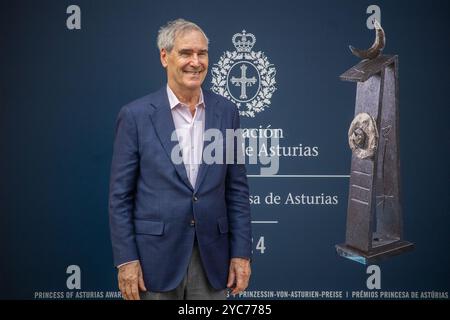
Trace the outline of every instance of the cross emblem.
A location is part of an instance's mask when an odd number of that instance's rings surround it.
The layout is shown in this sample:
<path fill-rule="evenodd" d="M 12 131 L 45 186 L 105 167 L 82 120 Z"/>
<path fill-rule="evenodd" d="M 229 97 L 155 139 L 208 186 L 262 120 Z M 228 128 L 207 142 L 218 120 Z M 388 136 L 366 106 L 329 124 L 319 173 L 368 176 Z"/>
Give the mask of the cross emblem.
<path fill-rule="evenodd" d="M 241 90 L 240 99 L 247 99 L 246 88 L 256 83 L 256 79 L 255 77 L 249 78 L 246 77 L 246 71 L 248 67 L 244 64 L 240 66 L 241 72 L 241 77 L 237 78 L 233 76 L 231 79 L 232 84 L 236 85 L 241 87 Z"/>

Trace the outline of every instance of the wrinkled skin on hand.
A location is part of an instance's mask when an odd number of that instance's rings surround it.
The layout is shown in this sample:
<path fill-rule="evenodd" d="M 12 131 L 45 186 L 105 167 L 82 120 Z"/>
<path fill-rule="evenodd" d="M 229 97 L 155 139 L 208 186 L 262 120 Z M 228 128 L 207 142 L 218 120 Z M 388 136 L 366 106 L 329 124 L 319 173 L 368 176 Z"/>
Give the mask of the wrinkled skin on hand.
<path fill-rule="evenodd" d="M 139 291 L 147 291 L 144 284 L 143 276 L 141 267 L 139 261 L 128 263 L 119 267 L 118 274 L 118 280 L 119 288 L 125 300 L 140 300 Z"/>
<path fill-rule="evenodd" d="M 250 259 L 238 258 L 232 258 L 230 262 L 229 272 L 227 286 L 228 288 L 232 289 L 231 294 L 235 295 L 245 290 L 248 286 L 251 273 Z"/>

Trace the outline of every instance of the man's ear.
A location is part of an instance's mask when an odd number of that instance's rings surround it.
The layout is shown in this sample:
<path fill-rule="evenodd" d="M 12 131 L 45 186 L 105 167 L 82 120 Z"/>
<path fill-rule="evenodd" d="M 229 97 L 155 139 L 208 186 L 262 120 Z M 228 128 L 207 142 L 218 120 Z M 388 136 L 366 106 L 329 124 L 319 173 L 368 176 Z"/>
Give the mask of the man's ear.
<path fill-rule="evenodd" d="M 168 56 L 168 52 L 164 48 L 160 50 L 160 57 L 161 63 L 164 68 L 166 68 L 168 64 L 167 62 Z"/>

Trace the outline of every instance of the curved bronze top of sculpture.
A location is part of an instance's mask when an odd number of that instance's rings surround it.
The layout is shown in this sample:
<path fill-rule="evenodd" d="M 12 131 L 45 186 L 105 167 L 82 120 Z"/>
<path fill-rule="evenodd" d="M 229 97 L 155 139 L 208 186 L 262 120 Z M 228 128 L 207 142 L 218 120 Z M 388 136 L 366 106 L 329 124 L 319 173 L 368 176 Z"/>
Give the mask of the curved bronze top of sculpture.
<path fill-rule="evenodd" d="M 378 21 L 375 18 L 374 24 L 376 32 L 376 36 L 375 40 L 373 44 L 369 49 L 365 50 L 357 49 L 350 45 L 349 47 L 352 53 L 356 56 L 362 59 L 369 59 L 371 60 L 377 58 L 381 53 L 385 46 L 386 40 L 385 34 L 383 29 Z"/>

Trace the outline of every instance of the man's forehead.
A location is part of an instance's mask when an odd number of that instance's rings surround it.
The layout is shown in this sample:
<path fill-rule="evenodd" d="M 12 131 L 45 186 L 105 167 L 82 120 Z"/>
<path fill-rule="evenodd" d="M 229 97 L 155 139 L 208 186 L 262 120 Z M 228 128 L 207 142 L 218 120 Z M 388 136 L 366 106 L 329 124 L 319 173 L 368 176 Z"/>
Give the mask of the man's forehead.
<path fill-rule="evenodd" d="M 178 52 L 208 52 L 208 48 L 203 46 L 198 47 L 194 46 L 179 46 L 181 47 L 177 47 L 176 50 Z"/>
<path fill-rule="evenodd" d="M 207 41 L 203 33 L 197 30 L 186 30 L 176 34 L 175 39 L 175 44 L 178 43 L 189 43 L 200 42 L 204 42 L 206 46 Z"/>

